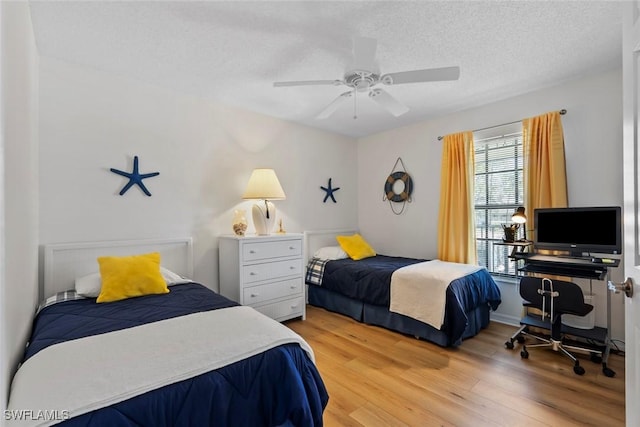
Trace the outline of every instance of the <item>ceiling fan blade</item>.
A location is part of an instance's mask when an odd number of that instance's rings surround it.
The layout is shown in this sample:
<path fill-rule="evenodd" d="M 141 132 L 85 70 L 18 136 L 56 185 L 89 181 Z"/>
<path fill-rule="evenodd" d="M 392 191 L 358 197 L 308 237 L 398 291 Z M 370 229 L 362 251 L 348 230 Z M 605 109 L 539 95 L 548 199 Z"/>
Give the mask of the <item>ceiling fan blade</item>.
<path fill-rule="evenodd" d="M 310 80 L 308 81 L 295 81 L 275 82 L 273 83 L 274 87 L 302 86 L 311 85 L 332 85 L 337 86 L 343 83 L 341 80 Z"/>
<path fill-rule="evenodd" d="M 456 66 L 454 67 L 450 67 L 426 69 L 401 72 L 385 74 L 380 79 L 384 84 L 389 85 L 424 82 L 438 81 L 457 80 L 460 74 L 460 68 Z"/>
<path fill-rule="evenodd" d="M 353 70 L 361 70 L 372 71 L 377 68 L 375 58 L 377 43 L 376 39 L 365 37 L 354 37 L 353 42 Z"/>
<path fill-rule="evenodd" d="M 369 93 L 369 97 L 393 115 L 397 117 L 402 115 L 409 111 L 408 107 L 401 103 L 387 92 L 382 89 L 372 89 Z"/>
<path fill-rule="evenodd" d="M 323 110 L 316 116 L 316 119 L 326 119 L 336 111 L 340 106 L 343 103 L 352 96 L 352 91 L 348 91 L 341 94 L 335 99 Z"/>

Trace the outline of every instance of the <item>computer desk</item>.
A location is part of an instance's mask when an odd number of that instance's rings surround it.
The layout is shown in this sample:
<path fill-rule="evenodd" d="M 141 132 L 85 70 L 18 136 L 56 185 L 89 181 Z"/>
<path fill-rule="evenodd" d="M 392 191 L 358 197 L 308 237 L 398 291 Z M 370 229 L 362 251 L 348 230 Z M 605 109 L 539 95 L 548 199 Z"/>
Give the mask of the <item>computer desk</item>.
<path fill-rule="evenodd" d="M 574 278 L 583 278 L 599 280 L 603 280 L 608 287 L 610 267 L 619 267 L 620 260 L 611 258 L 587 257 L 577 257 L 545 255 L 534 253 L 515 253 L 512 258 L 524 261 L 524 265 L 517 271 L 528 274 L 543 274 L 562 276 Z M 612 343 L 611 336 L 611 292 L 607 289 L 606 307 L 607 313 L 607 328 L 597 327 L 587 330 L 563 325 L 562 329 L 563 333 L 605 344 L 605 349 L 603 353 L 602 364 L 603 374 L 608 377 L 613 377 L 616 373 L 606 366 Z"/>

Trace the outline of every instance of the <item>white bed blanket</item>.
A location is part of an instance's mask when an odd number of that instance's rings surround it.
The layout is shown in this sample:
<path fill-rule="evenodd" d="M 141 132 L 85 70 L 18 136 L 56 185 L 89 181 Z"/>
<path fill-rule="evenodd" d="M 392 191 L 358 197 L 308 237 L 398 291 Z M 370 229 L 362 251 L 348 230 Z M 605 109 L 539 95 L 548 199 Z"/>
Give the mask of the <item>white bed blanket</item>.
<path fill-rule="evenodd" d="M 32 418 L 43 411 L 66 411 L 72 417 L 119 402 L 154 389 L 205 373 L 287 343 L 298 343 L 314 361 L 313 351 L 301 337 L 285 326 L 248 307 L 241 306 L 202 312 L 57 344 L 42 350 L 26 361 L 17 372 L 13 381 L 8 410 L 33 410 Z M 19 426 L 44 426 L 59 422 L 40 419 L 16 421 Z"/>
<path fill-rule="evenodd" d="M 400 268 L 393 273 L 391 278 L 390 299 L 390 311 L 405 315 L 428 324 L 439 330 L 444 322 L 447 287 L 452 281 L 477 271 L 483 268 L 476 265 L 446 262 L 438 260 L 433 260 L 414 264 Z"/>

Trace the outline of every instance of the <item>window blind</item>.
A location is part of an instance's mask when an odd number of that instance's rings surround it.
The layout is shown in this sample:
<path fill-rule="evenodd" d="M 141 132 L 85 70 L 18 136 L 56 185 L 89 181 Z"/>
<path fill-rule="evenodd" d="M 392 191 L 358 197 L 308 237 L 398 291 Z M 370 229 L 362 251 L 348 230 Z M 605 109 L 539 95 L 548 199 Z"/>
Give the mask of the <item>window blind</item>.
<path fill-rule="evenodd" d="M 474 196 L 477 252 L 479 264 L 485 267 L 493 273 L 512 276 L 516 276 L 516 268 L 515 263 L 510 261 L 508 256 L 512 248 L 504 245 L 493 245 L 497 242 L 502 242 L 504 235 L 502 224 L 512 224 L 511 217 L 517 207 L 522 206 L 524 198 L 523 187 L 523 161 L 522 132 L 481 139 L 474 141 L 475 151 L 475 183 Z"/>

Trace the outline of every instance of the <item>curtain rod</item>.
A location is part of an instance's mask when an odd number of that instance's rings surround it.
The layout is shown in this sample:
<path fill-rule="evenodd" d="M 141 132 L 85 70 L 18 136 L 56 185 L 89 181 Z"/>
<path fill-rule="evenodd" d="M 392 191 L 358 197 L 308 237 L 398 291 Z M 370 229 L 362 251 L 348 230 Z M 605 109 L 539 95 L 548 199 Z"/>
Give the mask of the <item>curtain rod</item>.
<path fill-rule="evenodd" d="M 517 123 L 521 121 L 520 119 L 519 121 L 515 121 L 498 125 L 491 126 L 479 129 L 474 130 L 471 132 L 476 132 L 490 129 L 503 126 L 507 126 L 508 125 Z M 567 113 L 567 109 L 563 109 L 559 111 L 560 115 L 563 115 Z M 437 136 L 439 141 L 443 139 L 445 137 L 441 136 Z"/>

